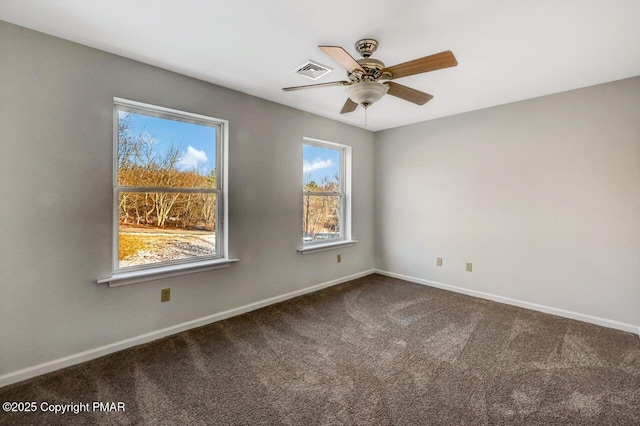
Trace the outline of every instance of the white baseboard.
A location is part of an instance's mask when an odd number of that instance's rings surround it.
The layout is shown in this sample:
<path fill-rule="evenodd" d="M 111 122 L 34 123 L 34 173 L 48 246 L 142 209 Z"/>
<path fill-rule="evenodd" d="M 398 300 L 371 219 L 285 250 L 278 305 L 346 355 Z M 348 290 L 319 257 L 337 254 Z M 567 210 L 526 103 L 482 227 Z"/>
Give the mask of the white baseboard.
<path fill-rule="evenodd" d="M 552 307 L 510 298 L 447 284 L 386 271 L 376 269 L 375 273 L 411 282 L 441 289 L 507 304 L 554 315 L 598 325 L 636 334 L 640 337 L 640 326 L 624 323 L 617 321 Z"/>
<path fill-rule="evenodd" d="M 113 343 L 64 357 L 6 374 L 0 376 L 0 388 L 12 384 L 67 367 L 88 361 L 128 348 L 153 341 L 161 338 L 215 322 L 261 308 L 306 294 L 372 274 L 376 271 L 371 269 L 308 287 L 225 311 L 165 328 Z"/>

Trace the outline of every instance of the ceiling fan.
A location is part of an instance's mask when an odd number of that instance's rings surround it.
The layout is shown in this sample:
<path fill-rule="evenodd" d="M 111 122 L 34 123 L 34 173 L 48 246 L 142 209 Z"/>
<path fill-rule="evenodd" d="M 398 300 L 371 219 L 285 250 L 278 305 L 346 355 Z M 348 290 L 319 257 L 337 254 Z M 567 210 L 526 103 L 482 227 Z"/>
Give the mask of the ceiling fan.
<path fill-rule="evenodd" d="M 362 55 L 364 59 L 356 60 L 340 46 L 322 46 L 318 47 L 347 70 L 348 80 L 301 86 L 283 88 L 284 92 L 312 88 L 335 86 L 346 86 L 347 99 L 340 113 L 342 114 L 352 112 L 360 105 L 367 108 L 386 94 L 400 98 L 419 105 L 423 105 L 434 97 L 431 95 L 391 81 L 399 78 L 456 66 L 458 62 L 451 51 L 445 51 L 390 67 L 386 67 L 382 61 L 371 57 L 378 47 L 378 42 L 373 39 L 363 39 L 355 43 L 355 49 Z"/>

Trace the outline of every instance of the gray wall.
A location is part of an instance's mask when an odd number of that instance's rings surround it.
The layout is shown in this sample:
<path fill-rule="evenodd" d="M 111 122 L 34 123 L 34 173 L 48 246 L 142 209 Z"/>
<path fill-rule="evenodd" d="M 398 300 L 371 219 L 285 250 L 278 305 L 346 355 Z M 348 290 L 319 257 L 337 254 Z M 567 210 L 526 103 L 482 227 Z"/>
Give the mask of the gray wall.
<path fill-rule="evenodd" d="M 373 133 L 69 42 L 0 22 L 0 178 L 2 225 L 0 264 L 0 375 L 76 353 L 373 268 Z M 115 288 L 95 284 L 96 279 L 110 276 L 112 233 L 112 101 L 114 96 L 230 120 L 229 177 L 230 255 L 241 260 L 229 268 Z M 302 256 L 295 251 L 301 241 L 302 213 L 301 190 L 302 168 L 302 138 L 306 136 L 353 146 L 353 236 L 360 241 L 354 247 Z M 160 288 L 172 287 L 172 302 L 160 304 Z M 342 263 L 337 264 L 335 254 L 342 253 Z"/>
<path fill-rule="evenodd" d="M 377 133 L 375 175 L 376 267 L 391 272 L 640 326 L 640 77 L 621 81 L 393 129 Z M 464 272 L 465 262 L 473 262 L 473 273 Z M 436 267 L 436 257 L 443 257 L 443 267 Z"/>

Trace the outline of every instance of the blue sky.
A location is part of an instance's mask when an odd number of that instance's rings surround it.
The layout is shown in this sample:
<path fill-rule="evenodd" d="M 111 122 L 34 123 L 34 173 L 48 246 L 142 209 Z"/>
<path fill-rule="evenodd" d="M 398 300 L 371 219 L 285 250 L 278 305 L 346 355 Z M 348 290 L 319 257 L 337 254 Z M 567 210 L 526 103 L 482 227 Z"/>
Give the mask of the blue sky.
<path fill-rule="evenodd" d="M 135 134 L 142 134 L 146 133 L 154 139 L 154 150 L 161 155 L 172 147 L 179 147 L 180 155 L 178 166 L 181 170 L 190 170 L 201 167 L 205 175 L 215 168 L 216 160 L 215 144 L 216 128 L 138 114 L 120 112 L 120 118 L 126 113 L 129 117 L 131 131 Z M 304 144 L 303 149 L 303 182 L 314 181 L 319 184 L 326 178 L 332 181 L 340 169 L 340 150 Z"/>
<path fill-rule="evenodd" d="M 120 117 L 128 113 L 132 133 L 137 134 L 146 133 L 155 139 L 154 150 L 161 155 L 172 147 L 179 147 L 180 153 L 178 168 L 184 170 L 203 169 L 204 174 L 208 174 L 211 170 L 215 169 L 216 159 L 215 140 L 217 128 L 166 119 L 153 117 L 140 114 L 120 112 Z"/>
<path fill-rule="evenodd" d="M 319 185 L 325 176 L 331 180 L 334 180 L 334 176 L 339 173 L 340 167 L 340 151 L 338 150 L 314 146 L 305 144 L 303 147 L 303 182 L 315 181 Z"/>

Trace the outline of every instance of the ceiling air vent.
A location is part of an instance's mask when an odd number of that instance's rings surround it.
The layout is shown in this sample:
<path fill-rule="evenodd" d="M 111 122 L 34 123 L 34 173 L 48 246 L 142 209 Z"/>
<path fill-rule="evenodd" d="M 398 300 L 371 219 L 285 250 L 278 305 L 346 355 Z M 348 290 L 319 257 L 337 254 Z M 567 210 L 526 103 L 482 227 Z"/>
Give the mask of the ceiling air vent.
<path fill-rule="evenodd" d="M 332 71 L 332 69 L 328 67 L 313 61 L 307 60 L 306 62 L 299 66 L 294 69 L 293 72 L 313 80 L 316 80 Z"/>

